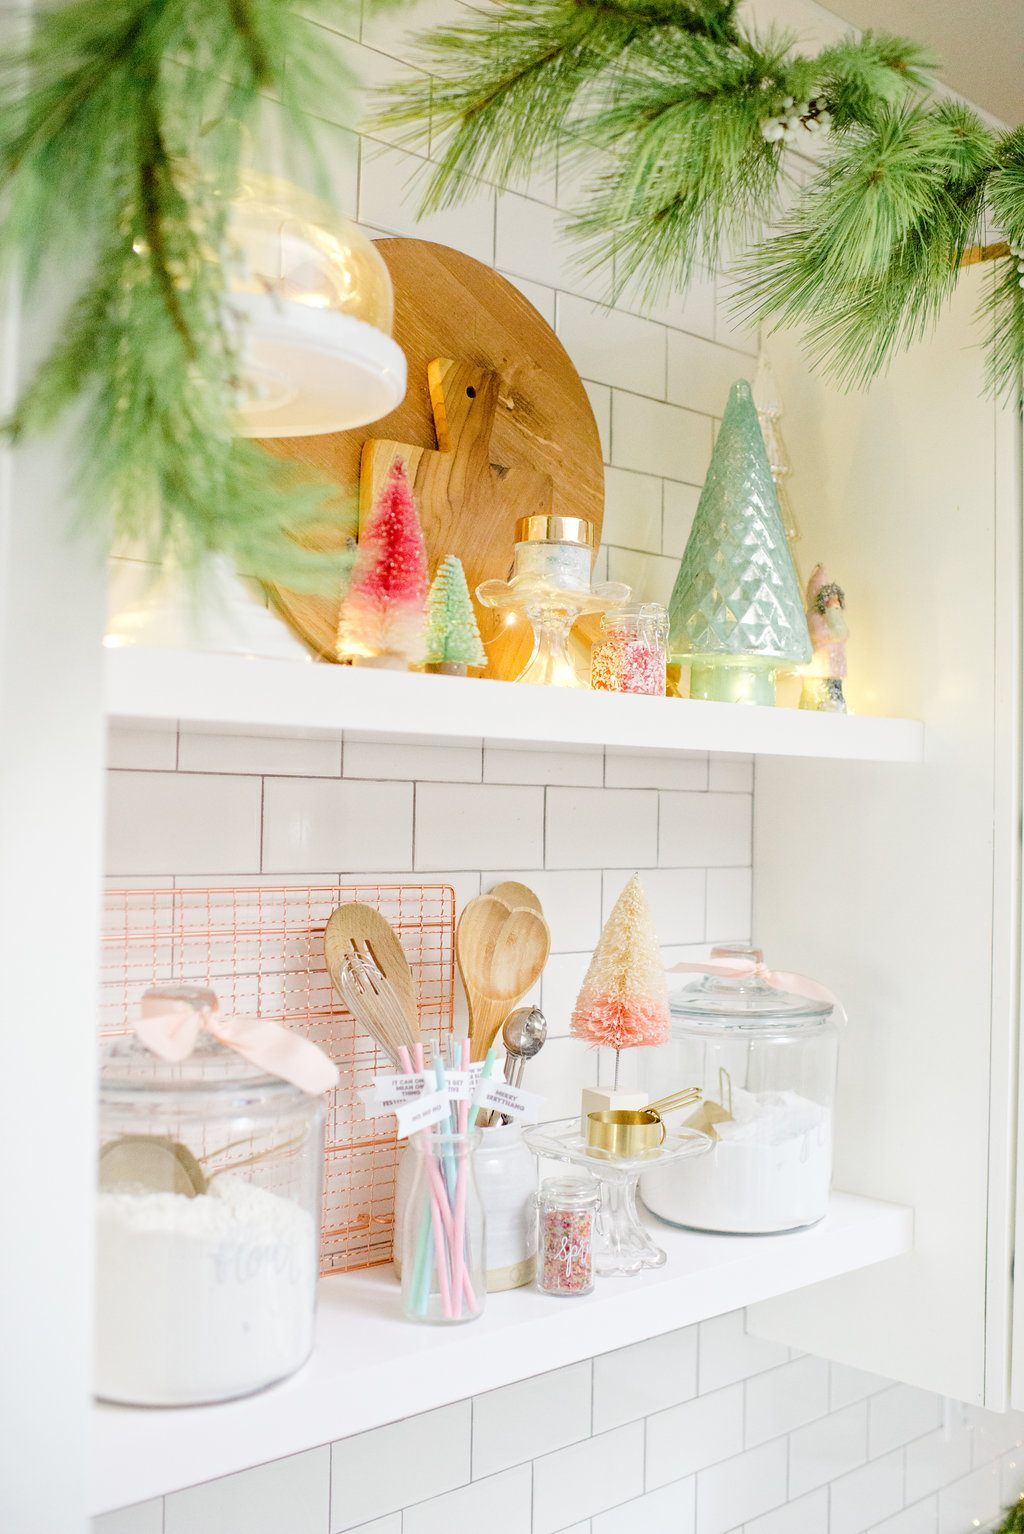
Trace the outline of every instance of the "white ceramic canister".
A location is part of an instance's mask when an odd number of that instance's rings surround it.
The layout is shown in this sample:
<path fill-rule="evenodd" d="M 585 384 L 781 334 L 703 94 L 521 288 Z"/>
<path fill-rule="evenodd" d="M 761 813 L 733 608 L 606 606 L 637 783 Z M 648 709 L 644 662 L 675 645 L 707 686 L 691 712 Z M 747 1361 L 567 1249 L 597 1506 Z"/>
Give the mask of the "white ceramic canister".
<path fill-rule="evenodd" d="M 485 1255 L 487 1274 L 487 1292 L 492 1293 L 527 1285 L 534 1281 L 536 1264 L 536 1216 L 533 1200 L 537 1185 L 536 1160 L 523 1141 L 520 1126 L 510 1123 L 481 1129 L 481 1142 L 474 1159 L 474 1169 L 485 1217 Z M 405 1208 L 415 1169 L 415 1160 L 407 1146 L 400 1160 L 396 1184 L 395 1232 L 392 1257 L 397 1277 L 402 1278 L 402 1231 Z"/>

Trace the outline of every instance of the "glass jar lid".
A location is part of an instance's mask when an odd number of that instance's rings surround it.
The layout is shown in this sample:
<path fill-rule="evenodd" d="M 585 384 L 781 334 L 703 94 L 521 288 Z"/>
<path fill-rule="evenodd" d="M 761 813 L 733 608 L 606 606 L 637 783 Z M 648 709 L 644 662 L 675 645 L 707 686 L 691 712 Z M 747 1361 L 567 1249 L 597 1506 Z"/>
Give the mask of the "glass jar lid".
<path fill-rule="evenodd" d="M 201 1027 L 190 1055 L 180 1061 L 168 1061 L 155 1054 L 133 1033 L 117 1038 L 108 1044 L 101 1055 L 100 1070 L 101 1096 L 123 1100 L 144 1094 L 147 1101 L 196 1093 L 207 1099 L 221 1093 L 234 1099 L 242 1096 L 248 1104 L 266 1098 L 303 1098 L 307 1095 L 300 1088 L 254 1065 Z M 191 1009 L 207 1016 L 219 1010 L 216 995 L 208 988 L 186 985 L 168 985 L 147 990 L 142 999 L 142 1015 Z"/>
<path fill-rule="evenodd" d="M 541 1203 L 552 1208 L 571 1209 L 589 1206 L 600 1200 L 599 1185 L 594 1177 L 584 1176 L 563 1176 L 544 1179 L 540 1185 L 539 1196 Z"/>
<path fill-rule="evenodd" d="M 547 515 L 521 517 L 516 523 L 515 542 L 555 542 L 575 544 L 593 548 L 595 541 L 595 525 L 584 518 Z"/>
<path fill-rule="evenodd" d="M 831 1003 L 788 992 L 769 984 L 764 977 L 752 971 L 736 975 L 705 975 L 668 996 L 672 1023 L 684 1031 L 695 1029 L 711 1032 L 749 1032 L 754 1033 L 799 1031 L 835 1025 L 835 1009 Z M 760 965 L 764 959 L 760 950 L 738 946 L 712 949 L 714 959 L 745 961 Z"/>

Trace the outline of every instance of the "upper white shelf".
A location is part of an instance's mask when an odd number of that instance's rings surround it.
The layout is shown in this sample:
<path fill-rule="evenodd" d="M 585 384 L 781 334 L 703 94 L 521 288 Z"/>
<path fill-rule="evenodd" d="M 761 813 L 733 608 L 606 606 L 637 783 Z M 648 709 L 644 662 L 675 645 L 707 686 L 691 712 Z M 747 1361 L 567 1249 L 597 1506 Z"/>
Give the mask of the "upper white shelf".
<path fill-rule="evenodd" d="M 389 1268 L 376 1268 L 321 1281 L 317 1344 L 312 1360 L 292 1379 L 245 1400 L 196 1408 L 164 1410 L 99 1407 L 95 1408 L 90 1512 L 96 1514 L 329 1442 L 578 1361 L 908 1252 L 912 1245 L 912 1213 L 905 1208 L 837 1192 L 825 1220 L 811 1229 L 775 1236 L 719 1236 L 686 1232 L 651 1221 L 657 1240 L 669 1253 L 666 1267 L 632 1278 L 602 1279 L 590 1295 L 573 1301 L 544 1295 L 533 1287 L 489 1297 L 484 1315 L 471 1325 L 452 1327 L 416 1325 L 401 1319 L 399 1288 Z"/>
<path fill-rule="evenodd" d="M 924 725 L 916 721 L 646 697 L 357 668 L 142 649 L 113 649 L 107 654 L 106 701 L 108 717 L 124 720 L 171 720 L 286 732 L 345 731 L 364 734 L 428 736 L 537 744 L 611 746 L 638 752 L 707 751 L 915 763 L 923 758 Z"/>

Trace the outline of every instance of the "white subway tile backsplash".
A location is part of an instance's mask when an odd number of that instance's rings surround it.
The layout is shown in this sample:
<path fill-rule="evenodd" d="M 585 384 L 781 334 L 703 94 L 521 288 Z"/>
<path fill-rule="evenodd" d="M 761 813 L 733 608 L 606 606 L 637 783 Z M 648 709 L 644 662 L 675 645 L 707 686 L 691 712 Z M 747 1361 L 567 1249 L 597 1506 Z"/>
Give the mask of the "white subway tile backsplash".
<path fill-rule="evenodd" d="M 828 1488 L 823 1488 L 789 1501 L 777 1509 L 745 1523 L 743 1534 L 824 1534 L 828 1527 Z"/>
<path fill-rule="evenodd" d="M 402 1512 L 395 1513 L 359 1526 L 350 1534 L 402 1534 Z"/>
<path fill-rule="evenodd" d="M 523 1534 L 531 1529 L 532 1471 L 527 1463 L 435 1498 L 406 1508 L 403 1513 L 402 1534 L 452 1534 L 458 1530 L 486 1530 L 488 1534 Z"/>
<path fill-rule="evenodd" d="M 872 1527 L 871 1534 L 936 1534 L 938 1521 L 938 1502 L 936 1497 L 929 1497 L 908 1507 Z"/>
<path fill-rule="evenodd" d="M 592 1534 L 695 1534 L 695 1477 L 688 1478 L 649 1493 L 594 1517 L 591 1521 Z"/>
<path fill-rule="evenodd" d="M 533 1534 L 556 1534 L 571 1523 L 636 1497 L 643 1491 L 643 1423 L 636 1423 L 591 1438 L 582 1443 L 534 1460 L 533 1507 Z"/>
<path fill-rule="evenodd" d="M 528 1064 L 523 1083 L 530 1091 L 541 1094 L 544 1099 L 543 1117 L 551 1119 L 579 1115 L 582 1086 L 598 1086 L 598 1051 L 578 1039 L 554 1036 L 549 1038 L 542 1051 Z"/>
<path fill-rule="evenodd" d="M 790 1434 L 790 1495 L 794 1496 L 838 1478 L 864 1463 L 867 1457 L 867 1406 L 861 1402 L 824 1417 Z"/>
<path fill-rule="evenodd" d="M 661 796 L 658 863 L 671 866 L 751 866 L 752 800 L 749 795 L 729 793 L 696 794 L 663 792 Z"/>
<path fill-rule="evenodd" d="M 591 1437 L 591 1365 L 589 1361 L 553 1371 L 473 1398 L 472 1435 L 472 1471 L 474 1479 L 493 1476 L 496 1472 Z"/>
<path fill-rule="evenodd" d="M 546 848 L 545 865 L 549 868 L 584 868 L 619 867 L 633 869 L 657 863 L 658 795 L 652 791 L 630 790 L 577 789 L 554 787 L 546 791 Z"/>
<path fill-rule="evenodd" d="M 112 876 L 131 875 L 254 873 L 260 868 L 260 822 L 262 787 L 259 778 L 113 770 L 108 775 L 106 834 L 106 872 Z"/>
<path fill-rule="evenodd" d="M 971 1468 L 972 1432 L 964 1428 L 956 1428 L 948 1433 L 942 1429 L 930 1432 L 907 1445 L 905 1453 L 906 1497 L 909 1502 L 914 1502 L 966 1475 Z"/>
<path fill-rule="evenodd" d="M 312 867 L 359 868 L 384 872 L 408 868 L 412 862 L 413 785 L 406 783 L 389 783 L 320 779 L 267 778 L 264 782 L 263 871 L 269 873 L 283 873 Z"/>
<path fill-rule="evenodd" d="M 786 1439 L 778 1439 L 699 1472 L 697 1478 L 697 1534 L 725 1534 L 750 1519 L 777 1506 L 786 1500 Z"/>
<path fill-rule="evenodd" d="M 422 872 L 456 865 L 490 870 L 507 867 L 516 862 L 544 864 L 544 788 L 475 784 L 419 783 L 416 788 L 415 867 Z"/>
<path fill-rule="evenodd" d="M 743 1385 L 739 1384 L 712 1392 L 649 1416 L 647 1420 L 646 1447 L 646 1484 L 648 1488 L 658 1487 L 738 1454 L 743 1449 Z M 743 1522 L 741 1515 L 732 1522 Z"/>
<path fill-rule="evenodd" d="M 349 1531 L 370 1520 L 462 1486 L 470 1480 L 470 1442 L 471 1402 L 467 1400 L 339 1441 L 331 1445 L 331 1501 L 330 1534 Z"/>
<path fill-rule="evenodd" d="M 707 786 L 708 757 L 704 752 L 685 752 L 633 753 L 619 748 L 605 748 L 605 785 L 609 787 L 635 787 L 683 790 L 704 790 Z"/>
<path fill-rule="evenodd" d="M 568 1037 L 571 1016 L 579 990 L 591 959 L 591 951 L 580 953 L 551 955 L 546 965 L 541 981 L 540 1005 L 548 1022 L 549 1038 Z"/>
<path fill-rule="evenodd" d="M 397 13 L 371 6 L 363 8 L 361 34 L 361 41 L 368 46 L 380 49 L 396 58 L 413 63 L 423 60 L 415 42 L 416 33 L 424 29 L 457 23 L 467 19 L 466 9 L 460 0 L 412 0 Z"/>
<path fill-rule="evenodd" d="M 663 483 L 663 525 L 662 554 L 678 560 L 682 558 L 692 526 L 700 496 L 700 489 L 694 485 L 684 484 L 665 479 Z"/>
<path fill-rule="evenodd" d="M 971 1423 L 973 1443 L 973 1465 L 978 1466 L 988 1462 L 996 1455 L 1021 1446 L 1024 1441 L 1024 1413 L 1011 1411 L 1005 1413 L 993 1412 L 977 1407 L 969 1407 L 967 1420 Z"/>
<path fill-rule="evenodd" d="M 694 484 L 702 484 L 710 458 L 712 442 L 712 423 L 710 417 L 615 388 L 612 394 L 612 462 L 615 466 Z"/>
<path fill-rule="evenodd" d="M 662 481 L 651 476 L 608 467 L 605 473 L 605 508 L 601 542 L 607 545 L 658 555 L 662 552 Z"/>
<path fill-rule="evenodd" d="M 647 554 L 631 549 L 621 549 L 608 545 L 607 549 L 608 563 L 608 579 L 626 584 L 631 588 L 632 600 L 636 602 L 655 602 L 667 607 L 678 570 L 677 561 L 652 554 Z"/>
<path fill-rule="evenodd" d="M 740 378 L 752 381 L 756 370 L 756 359 L 744 353 L 702 338 L 675 331 L 668 331 L 668 399 L 674 403 L 719 417 L 723 414 L 732 384 Z"/>
<path fill-rule="evenodd" d="M 705 909 L 705 873 L 703 869 L 641 869 L 640 877 L 650 908 L 658 941 L 663 945 L 677 945 L 700 941 L 704 935 Z M 603 876 L 603 919 L 607 921 L 611 909 L 633 871 L 609 870 Z"/>
<path fill-rule="evenodd" d="M 752 792 L 754 784 L 754 766 L 752 757 L 738 754 L 725 754 L 711 753 L 709 757 L 709 769 L 708 788 L 712 790 L 747 793 Z"/>
<path fill-rule="evenodd" d="M 482 892 L 487 893 L 500 883 L 514 881 L 524 884 L 536 894 L 543 908 L 543 913 L 551 931 L 551 949 L 554 954 L 592 949 L 599 936 L 602 922 L 601 907 L 601 873 L 597 870 L 519 870 L 490 871 L 483 877 Z"/>
<path fill-rule="evenodd" d="M 697 1353 L 697 1326 L 692 1326 L 598 1356 L 593 1362 L 593 1431 L 600 1432 L 690 1400 L 696 1393 Z"/>
<path fill-rule="evenodd" d="M 405 739 L 397 741 L 386 737 L 355 737 L 350 735 L 345 738 L 343 768 L 345 778 L 388 780 L 393 779 L 456 782 L 460 781 L 481 782 L 483 747 L 481 741 L 463 742 Z"/>
<path fill-rule="evenodd" d="M 660 400 L 665 400 L 666 358 L 666 330 L 661 326 L 620 310 L 562 293 L 558 296 L 556 332 L 578 371 L 585 378 Z"/>
<path fill-rule="evenodd" d="M 985 1528 L 997 1519 L 1001 1506 L 1000 1497 L 1001 1489 L 999 1467 L 998 1463 L 975 1470 L 938 1493 L 938 1534 L 964 1534 L 964 1531 Z"/>
<path fill-rule="evenodd" d="M 164 1505 L 163 1498 L 158 1498 L 143 1503 L 139 1503 L 98 1516 L 90 1521 L 90 1534 L 163 1534 Z"/>
<path fill-rule="evenodd" d="M 280 1534 L 286 1527 L 289 1534 L 324 1534 L 328 1516 L 330 1485 L 330 1449 L 325 1446 L 174 1493 L 165 1497 L 164 1534 L 235 1534 L 244 1529 L 247 1534 Z"/>
<path fill-rule="evenodd" d="M 578 252 L 561 227 L 559 215 L 554 209 L 539 202 L 505 191 L 497 196 L 496 234 L 494 263 L 499 269 L 544 284 L 555 283 L 561 292 L 599 299 L 605 294 L 607 276 L 587 274 L 576 259 Z"/>
<path fill-rule="evenodd" d="M 873 1459 L 912 1441 L 939 1427 L 942 1419 L 941 1399 L 935 1394 L 904 1385 L 895 1385 L 871 1398 L 868 1404 L 868 1456 Z"/>
<path fill-rule="evenodd" d="M 1003 1455 L 1000 1462 L 1000 1475 L 1001 1483 L 1000 1502 L 1004 1507 L 1018 1502 L 1024 1498 L 1024 1458 L 1018 1450 L 1014 1449 Z"/>
<path fill-rule="evenodd" d="M 750 868 L 711 868 L 706 871 L 706 919 L 705 936 L 708 941 L 714 943 L 749 940 L 751 929 L 752 877 Z"/>
<path fill-rule="evenodd" d="M 475 184 L 470 201 L 417 219 L 416 212 L 428 178 L 433 168 L 429 161 L 385 143 L 363 139 L 359 183 L 359 221 L 396 235 L 413 237 L 457 248 L 487 264 L 492 264 L 494 251 L 493 224 L 494 191 L 483 184 Z"/>
<path fill-rule="evenodd" d="M 263 736 L 223 731 L 211 731 L 183 723 L 180 731 L 177 770 L 184 772 L 230 773 L 259 775 L 272 774 L 335 778 L 340 776 L 342 756 L 340 734 L 334 737 Z"/>
<path fill-rule="evenodd" d="M 828 1364 L 823 1360 L 808 1356 L 748 1379 L 746 1388 L 744 1444 L 748 1448 L 782 1435 L 823 1415 L 828 1410 Z"/>
<path fill-rule="evenodd" d="M 830 1517 L 829 1534 L 864 1534 L 875 1527 L 877 1523 L 903 1507 L 903 1454 L 898 1451 L 870 1463 L 834 1481 L 830 1489 Z"/>
<path fill-rule="evenodd" d="M 554 328 L 555 320 L 555 305 L 556 289 L 504 272 L 500 274 L 524 295 L 548 325 Z"/>
<path fill-rule="evenodd" d="M 483 767 L 483 781 L 493 783 L 519 784 L 601 786 L 603 782 L 603 753 L 601 749 L 588 747 L 552 749 L 534 749 L 485 745 Z"/>
<path fill-rule="evenodd" d="M 699 1388 L 702 1395 L 789 1361 L 789 1350 L 782 1345 L 749 1335 L 746 1330 L 745 1312 L 739 1309 L 700 1323 L 699 1356 Z"/>

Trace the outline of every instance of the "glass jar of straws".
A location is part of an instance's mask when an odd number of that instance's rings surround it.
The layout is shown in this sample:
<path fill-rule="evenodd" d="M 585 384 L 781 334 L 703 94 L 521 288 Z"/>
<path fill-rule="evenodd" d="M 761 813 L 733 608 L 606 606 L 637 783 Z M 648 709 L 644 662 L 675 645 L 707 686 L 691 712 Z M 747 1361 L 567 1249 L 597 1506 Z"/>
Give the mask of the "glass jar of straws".
<path fill-rule="evenodd" d="M 405 1314 L 412 1320 L 441 1323 L 472 1321 L 483 1312 L 486 1288 L 483 1208 L 473 1171 L 473 1156 L 481 1138 L 478 1130 L 451 1134 L 442 1126 L 415 1134 L 410 1141 L 416 1159 L 414 1175 L 405 1209 L 402 1242 L 402 1295 Z"/>

